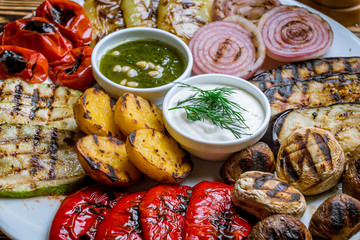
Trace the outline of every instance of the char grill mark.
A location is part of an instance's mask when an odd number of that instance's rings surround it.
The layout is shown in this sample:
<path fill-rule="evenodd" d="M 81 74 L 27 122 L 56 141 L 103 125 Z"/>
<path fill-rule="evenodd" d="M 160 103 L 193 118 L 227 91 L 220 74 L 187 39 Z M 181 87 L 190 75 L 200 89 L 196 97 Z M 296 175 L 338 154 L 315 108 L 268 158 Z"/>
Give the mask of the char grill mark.
<path fill-rule="evenodd" d="M 21 84 L 19 84 L 15 87 L 14 98 L 13 102 L 19 104 L 22 97 L 23 88 Z"/>
<path fill-rule="evenodd" d="M 50 166 L 49 175 L 49 179 L 55 179 L 55 171 L 57 159 L 56 153 L 59 148 L 58 143 L 58 139 L 59 133 L 57 129 L 55 128 L 53 128 L 53 130 L 51 134 L 51 143 L 48 148 L 48 149 L 50 153 Z"/>

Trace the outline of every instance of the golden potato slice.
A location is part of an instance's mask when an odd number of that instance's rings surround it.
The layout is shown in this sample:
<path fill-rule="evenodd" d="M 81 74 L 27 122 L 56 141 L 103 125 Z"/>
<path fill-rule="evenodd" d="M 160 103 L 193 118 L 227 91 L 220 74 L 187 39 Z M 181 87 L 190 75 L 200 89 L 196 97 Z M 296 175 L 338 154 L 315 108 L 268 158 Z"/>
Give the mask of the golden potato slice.
<path fill-rule="evenodd" d="M 200 27 L 209 22 L 212 21 L 212 10 L 213 0 L 160 0 L 158 11 L 158 28 L 159 28 L 174 34 L 181 38 L 184 42 L 188 43 L 190 39 L 193 35 Z"/>
<path fill-rule="evenodd" d="M 121 10 L 123 11 L 123 15 L 125 22 L 127 28 L 132 27 L 153 27 L 153 28 L 157 27 L 157 22 L 156 9 L 154 9 L 153 5 L 152 0 L 122 0 L 121 3 Z"/>
<path fill-rule="evenodd" d="M 127 136 L 133 131 L 138 129 L 151 128 L 156 129 L 154 130 L 164 131 L 165 129 L 163 122 L 163 115 L 161 109 L 160 109 L 149 101 L 139 96 L 130 93 L 126 93 L 119 98 L 114 107 L 114 117 L 115 123 L 118 128 L 123 134 Z"/>
<path fill-rule="evenodd" d="M 76 147 L 80 163 L 87 174 L 95 180 L 104 184 L 112 186 L 127 186 L 135 184 L 142 180 L 142 173 L 129 161 L 126 150 L 125 142 L 115 138 L 103 136 L 92 135 L 88 135 L 78 140 Z"/>
<path fill-rule="evenodd" d="M 119 130 L 116 126 L 114 122 L 114 114 L 112 108 L 112 100 L 110 96 L 102 90 L 94 88 L 88 88 L 83 94 L 77 101 L 74 105 L 74 115 L 76 122 L 80 129 L 82 131 L 87 134 L 95 134 L 101 136 L 110 136 L 119 138 L 123 138 Z"/>
<path fill-rule="evenodd" d="M 172 137 L 163 132 L 152 129 L 140 129 L 131 133 L 127 139 L 126 144 L 126 148 L 129 160 L 142 172 L 150 178 L 158 182 L 165 183 L 178 183 L 188 176 L 192 170 L 193 165 L 189 153 L 185 152 Z"/>

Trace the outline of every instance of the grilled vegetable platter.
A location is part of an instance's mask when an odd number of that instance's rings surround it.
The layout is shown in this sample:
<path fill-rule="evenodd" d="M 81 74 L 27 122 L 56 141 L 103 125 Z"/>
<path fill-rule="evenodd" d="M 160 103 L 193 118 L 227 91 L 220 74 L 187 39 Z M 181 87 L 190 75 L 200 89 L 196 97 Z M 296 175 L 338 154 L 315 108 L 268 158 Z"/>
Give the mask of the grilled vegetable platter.
<path fill-rule="evenodd" d="M 178 2 L 170 0 L 167 6 L 161 5 L 162 1 L 153 0 L 153 7 L 159 7 L 158 16 L 161 20 L 160 24 L 155 22 L 156 16 L 148 1 L 121 0 L 121 7 L 134 9 L 122 15 L 118 5 L 106 1 L 88 0 L 73 0 L 82 5 L 97 3 L 97 9 L 86 13 L 94 20 L 92 40 L 86 31 L 76 34 L 70 28 L 61 30 L 68 40 L 61 40 L 64 49 L 72 43 L 75 48 L 63 58 L 55 58 L 63 53 L 51 48 L 31 66 L 26 66 L 21 74 L 0 82 L 0 152 L 15 163 L 0 162 L 2 185 L 0 189 L 0 229 L 10 237 L 16 239 L 55 239 L 59 236 L 71 232 L 75 238 L 85 235 L 100 239 L 125 232 L 119 227 L 131 222 L 134 226 L 132 239 L 159 237 L 163 229 L 153 222 L 154 216 L 174 217 L 163 225 L 176 224 L 168 234 L 173 240 L 211 231 L 209 218 L 203 217 L 208 214 L 220 217 L 213 221 L 219 226 L 218 232 L 224 235 L 235 231 L 239 239 L 248 234 L 254 224 L 258 221 L 248 239 L 258 239 L 259 235 L 271 234 L 271 229 L 277 229 L 285 220 L 289 222 L 293 231 L 303 231 L 306 236 L 310 234 L 307 228 L 311 225 L 318 237 L 332 237 L 333 225 L 326 215 L 336 205 L 336 210 L 346 208 L 342 215 L 348 228 L 335 227 L 341 230 L 341 240 L 351 233 L 354 229 L 359 230 L 359 219 L 351 219 L 355 211 L 360 219 L 360 202 L 347 195 L 342 195 L 341 173 L 347 171 L 347 192 L 351 192 L 352 184 L 356 184 L 356 167 L 359 162 L 357 152 L 352 157 L 350 152 L 360 145 L 360 137 L 355 140 L 358 132 L 344 128 L 346 124 L 358 129 L 360 124 L 360 69 L 359 65 L 360 40 L 337 22 L 314 10 L 293 0 L 267 1 L 275 6 L 282 4 L 300 6 L 318 14 L 329 24 L 333 32 L 333 43 L 321 59 L 311 59 L 303 64 L 285 64 L 267 57 L 260 68 L 261 74 L 248 73 L 251 82 L 260 88 L 269 99 L 274 119 L 263 140 L 271 146 L 271 150 L 263 142 L 233 156 L 227 163 L 207 161 L 190 156 L 176 145 L 175 141 L 168 135 L 163 133 L 162 114 L 160 109 L 131 94 L 126 95 L 116 102 L 100 89 L 87 88 L 94 80 L 89 75 L 90 48 L 104 35 L 127 26 L 159 27 L 176 34 L 188 44 L 192 36 L 191 29 L 202 25 L 209 19 L 208 6 L 191 9 L 202 1 L 195 0 L 192 4 L 185 1 L 181 7 Z M 308 179 L 302 179 L 294 161 L 288 156 L 290 149 L 301 148 L 301 141 L 294 140 L 310 134 L 309 142 L 318 142 L 308 147 L 308 154 L 318 154 L 316 158 L 321 160 L 323 156 L 319 136 L 328 139 L 331 159 L 325 159 L 324 174 L 313 177 L 312 172 L 321 170 L 310 167 Z M 211 18 L 224 19 L 225 8 L 236 10 L 236 3 L 218 0 Z M 169 24 L 179 9 L 184 7 L 185 17 L 176 21 L 188 22 L 190 28 L 183 28 Z M 72 221 L 85 214 L 89 219 L 80 232 L 74 231 Z M 319 131 L 315 126 L 328 123 L 327 118 L 337 114 L 344 117 L 325 126 L 327 131 Z M 268 181 L 276 182 L 277 188 L 263 195 L 262 185 Z M 258 24 L 258 14 L 263 14 L 261 6 L 247 16 L 254 24 Z M 143 234 L 139 233 L 133 221 L 139 210 Z M 36 65 L 42 67 L 42 76 L 32 76 L 31 71 Z M 50 10 L 44 3 L 36 16 L 46 16 Z M 279 193 L 284 195 L 280 208 L 273 197 Z M 97 182 L 76 192 L 84 181 Z M 65 18 L 77 13 L 78 7 L 66 11 Z M 243 206 L 246 211 L 235 213 L 234 205 Z M 43 81 L 48 65 L 51 70 L 45 83 L 38 83 Z M 156 154 L 149 153 L 147 145 L 150 141 Z M 301 124 L 307 125 L 309 129 L 296 131 Z M 136 121 L 126 119 L 129 110 Z M 232 188 L 234 184 L 236 199 L 231 199 Z M 278 59 L 285 59 L 281 54 L 271 53 Z M 276 161 L 278 150 L 281 161 L 274 162 L 273 150 Z M 49 168 L 43 168 L 38 162 L 46 162 Z M 110 187 L 121 187 L 122 192 L 114 191 Z M 29 83 L 21 81 L 17 77 L 28 78 Z M 121 122 L 127 122 L 125 128 L 118 123 L 113 118 Z M 80 17 L 77 22 L 88 28 Z M 269 218 L 275 210 L 278 214 L 273 219 Z M 49 85 L 50 79 L 56 84 L 64 87 Z M 259 159 L 258 165 L 252 163 L 251 159 Z M 98 186 L 99 182 L 107 185 L 106 189 Z M 359 232 L 350 239 L 360 239 Z M 294 56 L 295 61 L 302 60 L 302 56 Z M 159 163 L 165 158 L 170 160 L 165 164 Z M 302 81 L 293 82 L 291 75 Z M 101 113 L 92 110 L 97 108 L 104 109 Z M 84 79 L 78 86 L 75 79 Z M 145 112 L 136 112 L 139 105 Z M 24 160 L 22 156 L 27 154 L 32 156 Z M 199 18 L 193 19 L 190 14 L 196 14 Z M 305 157 L 305 165 L 312 160 Z M 60 24 L 67 19 L 59 18 Z M 164 203 L 173 204 L 171 209 Z M 142 125 L 152 127 L 144 130 Z M 14 29 L 24 23 L 18 23 Z M 244 158 L 246 163 L 239 163 Z"/>

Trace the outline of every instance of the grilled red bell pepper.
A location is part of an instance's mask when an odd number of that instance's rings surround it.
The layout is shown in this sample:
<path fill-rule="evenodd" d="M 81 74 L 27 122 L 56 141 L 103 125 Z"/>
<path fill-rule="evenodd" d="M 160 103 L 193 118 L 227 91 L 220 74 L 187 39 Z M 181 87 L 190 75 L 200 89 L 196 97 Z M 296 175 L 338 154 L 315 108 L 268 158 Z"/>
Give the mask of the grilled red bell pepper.
<path fill-rule="evenodd" d="M 72 48 L 72 43 L 62 35 L 56 27 L 52 23 L 45 19 L 40 17 L 32 17 L 30 18 L 24 18 L 18 19 L 8 24 L 4 27 L 4 31 L 2 37 L 2 45 L 13 45 L 22 47 L 34 50 L 39 52 L 43 54 L 47 59 L 50 64 L 53 61 L 58 60 L 64 57 Z"/>
<path fill-rule="evenodd" d="M 83 47 L 75 48 L 70 51 L 69 54 L 64 57 L 65 59 L 63 62 L 62 60 L 55 62 L 58 64 L 55 66 L 50 66 L 49 77 L 54 84 L 64 86 L 82 91 L 89 87 L 94 81 L 94 77 L 92 71 L 91 58 L 92 48 L 88 46 Z"/>
<path fill-rule="evenodd" d="M 226 239 L 236 239 L 240 240 L 247 236 L 252 227 L 250 223 L 237 214 L 232 203 L 232 187 L 223 183 L 215 182 L 203 181 L 194 186 L 192 195 L 191 196 L 185 218 L 183 233 L 183 239 L 205 240 Z"/>
<path fill-rule="evenodd" d="M 79 4 L 73 1 L 67 0 L 45 0 L 36 10 L 36 16 L 45 18 L 54 24 L 58 28 L 61 33 L 73 43 L 74 47 L 84 46 L 90 44 L 92 37 L 92 27 L 90 21 L 85 12 L 84 8 Z"/>
<path fill-rule="evenodd" d="M 184 217 L 186 212 L 188 201 L 191 194 L 191 187 L 178 185 L 163 185 L 159 185 L 152 188 L 147 192 L 139 206 L 141 227 L 143 231 L 143 240 L 168 239 L 181 239 L 181 234 L 183 226 Z"/>
<path fill-rule="evenodd" d="M 0 45 L 0 79 L 4 79 L 9 78 L 16 77 L 28 82 L 33 83 L 39 83 L 43 82 L 47 79 L 48 73 L 48 64 L 47 60 L 44 55 L 36 51 L 20 47 L 9 45 Z"/>
<path fill-rule="evenodd" d="M 146 192 L 133 193 L 126 196 L 120 200 L 106 217 L 101 223 L 97 231 L 96 235 L 95 240 L 126 239 L 131 240 L 142 240 L 142 230 L 140 226 L 139 209 L 139 205 L 142 199 Z"/>
<path fill-rule="evenodd" d="M 95 239 L 96 230 L 100 223 L 118 201 L 127 194 L 119 192 L 114 192 L 109 188 L 98 185 L 92 185 L 79 190 L 66 197 L 62 202 L 53 220 L 50 231 L 49 239 L 53 240 L 62 239 L 60 240 L 71 239 Z"/>

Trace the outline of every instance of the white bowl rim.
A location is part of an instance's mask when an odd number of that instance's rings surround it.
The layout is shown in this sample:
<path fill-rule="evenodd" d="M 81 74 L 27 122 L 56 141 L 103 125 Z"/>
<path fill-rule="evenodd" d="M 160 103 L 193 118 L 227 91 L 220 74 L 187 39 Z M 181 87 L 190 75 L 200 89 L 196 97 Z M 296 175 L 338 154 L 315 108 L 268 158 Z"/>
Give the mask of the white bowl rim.
<path fill-rule="evenodd" d="M 154 32 L 159 34 L 163 34 L 173 39 L 179 43 L 184 49 L 186 53 L 187 62 L 186 67 L 184 71 L 178 78 L 171 82 L 164 85 L 155 87 L 147 88 L 134 88 L 121 85 L 114 82 L 109 79 L 103 75 L 100 71 L 97 63 L 95 57 L 96 54 L 92 54 L 91 59 L 92 68 L 101 79 L 112 86 L 116 88 L 121 88 L 126 91 L 142 93 L 156 91 L 160 91 L 165 90 L 172 87 L 173 82 L 178 81 L 185 77 L 187 73 L 191 73 L 193 65 L 193 57 L 191 51 L 184 41 L 178 37 L 164 30 L 155 28 L 141 27 L 134 27 L 132 28 L 128 28 L 119 30 L 111 33 L 107 35 L 98 42 L 93 49 L 93 53 L 99 52 L 98 56 L 102 57 L 106 52 L 100 54 L 100 48 L 103 42 L 104 42 L 111 38 L 115 38 L 119 35 L 125 34 L 129 32 Z M 144 37 L 143 39 L 152 39 L 150 38 Z M 121 39 L 117 41 L 120 43 Z M 140 37 L 135 39 L 141 39 Z"/>
<path fill-rule="evenodd" d="M 247 85 L 259 94 L 261 96 L 260 100 L 256 95 L 250 93 L 254 98 L 258 99 L 264 109 L 265 116 L 263 121 L 259 127 L 254 133 L 249 136 L 242 138 L 234 140 L 224 141 L 208 141 L 196 138 L 181 131 L 181 130 L 168 120 L 169 119 L 168 114 L 168 110 L 164 109 L 167 107 L 173 93 L 180 87 L 175 85 L 169 90 L 165 96 L 162 107 L 163 107 L 163 115 L 166 121 L 170 126 L 175 131 L 182 136 L 194 142 L 197 142 L 201 144 L 212 146 L 217 146 L 219 147 L 224 146 L 235 145 L 247 142 L 251 139 L 255 138 L 265 132 L 268 127 L 270 121 L 271 113 L 270 103 L 264 93 L 257 87 L 248 81 L 244 79 L 230 75 L 224 74 L 203 74 L 199 75 L 196 75 L 179 82 L 187 83 L 192 81 L 196 81 L 198 79 L 205 79 L 210 76 L 213 77 L 220 77 L 229 79 L 230 81 L 234 81 L 234 87 L 235 85 L 235 81 L 239 81 Z M 230 83 L 226 85 L 233 85 Z"/>

